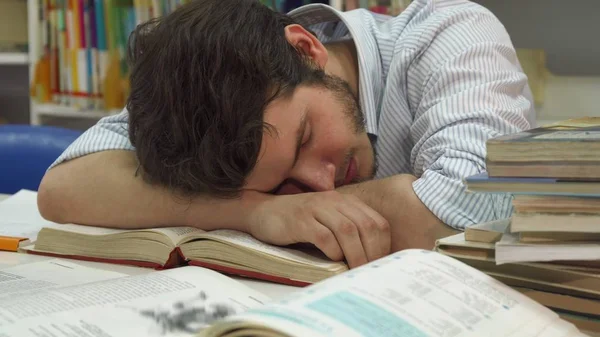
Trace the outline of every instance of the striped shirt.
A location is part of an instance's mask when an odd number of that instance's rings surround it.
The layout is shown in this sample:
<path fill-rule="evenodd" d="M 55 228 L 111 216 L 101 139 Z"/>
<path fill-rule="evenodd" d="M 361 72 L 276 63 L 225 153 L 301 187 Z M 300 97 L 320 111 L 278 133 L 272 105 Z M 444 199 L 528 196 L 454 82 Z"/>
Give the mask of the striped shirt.
<path fill-rule="evenodd" d="M 366 121 L 367 131 L 374 136 L 378 164 L 377 179 L 407 172 L 419 178 L 412 184 L 416 195 L 440 220 L 459 230 L 476 223 L 509 217 L 512 211 L 510 195 L 467 194 L 461 179 L 485 170 L 486 139 L 533 127 L 535 115 L 530 91 L 508 34 L 497 18 L 483 6 L 464 0 L 415 0 L 399 16 L 392 17 L 377 14 L 361 9 L 342 13 L 324 4 L 310 4 L 289 13 L 297 22 L 313 31 L 323 43 L 352 39 L 356 46 L 359 65 L 359 99 Z M 93 152 L 117 149 L 134 150 L 128 138 L 127 127 L 128 115 L 125 109 L 121 114 L 105 118 L 89 129 L 62 154 L 53 165 Z"/>

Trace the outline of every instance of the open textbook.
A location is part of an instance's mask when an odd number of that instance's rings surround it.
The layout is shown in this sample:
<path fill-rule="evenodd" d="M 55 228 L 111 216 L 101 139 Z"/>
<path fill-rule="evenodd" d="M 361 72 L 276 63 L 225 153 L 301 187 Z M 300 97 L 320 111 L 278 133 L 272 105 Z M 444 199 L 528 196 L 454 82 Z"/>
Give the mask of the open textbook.
<path fill-rule="evenodd" d="M 288 336 L 392 337 L 451 336 L 455 337 L 480 336 L 541 336 L 548 337 L 585 336 L 570 323 L 560 319 L 556 314 L 490 277 L 458 261 L 434 252 L 419 250 L 407 250 L 389 256 L 295 292 L 277 301 L 273 301 L 227 277 L 207 269 L 191 266 L 82 284 L 51 288 L 31 294 L 20 294 L 2 299 L 0 310 L 0 337 L 51 336 L 55 337 L 86 336 L 94 337 L 147 336 L 194 336 L 212 337 L 235 336 Z"/>
<path fill-rule="evenodd" d="M 245 233 L 231 230 L 218 230 L 207 232 L 193 227 L 179 227 L 133 230 L 121 230 L 69 224 L 61 225 L 44 220 L 39 213 L 37 206 L 37 192 L 21 191 L 0 204 L 0 250 L 3 240 L 10 243 L 10 249 L 35 254 L 111 263 L 125 264 L 162 269 L 188 264 L 198 265 L 223 272 L 298 286 L 308 285 L 347 270 L 347 265 L 343 262 L 333 262 L 314 247 L 281 247 L 265 244 Z M 35 243 L 23 246 L 24 242 Z"/>
<path fill-rule="evenodd" d="M 261 305 L 270 300 L 266 296 L 216 272 L 203 268 L 190 266 L 132 276 L 80 266 L 63 260 L 56 259 L 51 261 L 25 265 L 0 270 L 0 329 L 0 337 L 67 337 L 80 336 L 84 337 L 177 336 L 191 336 L 220 318 Z M 44 276 L 35 273 L 40 270 L 45 270 Z M 50 271 L 54 272 L 57 277 L 51 277 Z"/>

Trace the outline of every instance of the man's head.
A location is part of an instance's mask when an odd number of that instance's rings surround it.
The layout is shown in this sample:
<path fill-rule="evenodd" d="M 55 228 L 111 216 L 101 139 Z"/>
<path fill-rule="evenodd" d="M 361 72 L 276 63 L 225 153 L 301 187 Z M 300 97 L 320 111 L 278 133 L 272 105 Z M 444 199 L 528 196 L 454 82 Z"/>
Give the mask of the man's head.
<path fill-rule="evenodd" d="M 328 190 L 338 185 L 369 178 L 373 173 L 373 152 L 364 127 L 363 117 L 356 97 L 345 80 L 326 70 L 331 64 L 327 48 L 314 36 L 285 15 L 274 12 L 254 0 L 195 0 L 164 17 L 139 26 L 130 37 L 128 55 L 131 68 L 131 92 L 128 102 L 130 139 L 136 150 L 142 173 L 146 180 L 189 194 L 206 193 L 221 196 L 234 195 L 242 189 L 288 193 L 300 190 Z"/>

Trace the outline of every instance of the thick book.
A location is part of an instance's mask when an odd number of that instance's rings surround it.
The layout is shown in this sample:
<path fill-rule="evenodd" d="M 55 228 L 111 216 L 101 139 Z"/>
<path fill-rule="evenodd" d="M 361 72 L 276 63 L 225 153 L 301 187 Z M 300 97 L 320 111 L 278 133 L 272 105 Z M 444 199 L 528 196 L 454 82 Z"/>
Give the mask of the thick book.
<path fill-rule="evenodd" d="M 589 117 L 585 118 L 574 119 L 561 122 L 487 140 L 487 170 L 490 176 L 535 177 L 547 177 L 577 179 L 600 179 L 600 117 Z"/>
<path fill-rule="evenodd" d="M 561 243 L 549 242 L 535 243 L 521 242 L 517 234 L 511 233 L 505 233 L 500 241 L 495 244 L 495 259 L 498 264 L 521 262 L 538 262 L 561 261 L 577 260 L 578 261 L 595 261 L 600 260 L 600 242 L 591 241 L 587 242 L 559 242 Z M 600 278 L 597 283 L 600 285 Z"/>
<path fill-rule="evenodd" d="M 509 229 L 510 225 L 511 219 L 502 219 L 483 223 L 467 227 L 464 232 L 465 239 L 468 241 L 477 242 L 490 243 L 494 243 L 500 240 L 503 234 Z"/>
<path fill-rule="evenodd" d="M 516 212 L 521 213 L 559 213 L 575 213 L 593 215 L 600 215 L 600 198 L 588 197 L 576 197 L 554 196 L 516 195 L 513 200 L 513 205 Z"/>
<path fill-rule="evenodd" d="M 582 233 L 600 233 L 600 214 L 570 213 L 514 213 L 511 222 L 511 233 L 528 232 L 559 232 Z"/>
<path fill-rule="evenodd" d="M 571 181 L 563 179 L 551 178 L 530 178 L 508 177 L 490 177 L 486 171 L 463 179 L 469 192 L 486 193 L 509 193 L 517 195 L 538 195 L 542 196 L 547 195 L 563 196 L 600 197 L 600 182 L 588 181 Z"/>
<path fill-rule="evenodd" d="M 171 268 L 186 264 L 202 266 L 226 273 L 291 285 L 304 286 L 346 271 L 348 268 L 345 262 L 333 262 L 317 249 L 312 247 L 294 248 L 281 247 L 265 244 L 246 233 L 230 230 L 216 230 L 207 232 L 193 227 L 178 227 L 134 230 L 123 230 L 68 224 L 41 228 L 34 245 L 24 248 L 28 253 L 93 261 L 141 266 L 159 269 Z"/>

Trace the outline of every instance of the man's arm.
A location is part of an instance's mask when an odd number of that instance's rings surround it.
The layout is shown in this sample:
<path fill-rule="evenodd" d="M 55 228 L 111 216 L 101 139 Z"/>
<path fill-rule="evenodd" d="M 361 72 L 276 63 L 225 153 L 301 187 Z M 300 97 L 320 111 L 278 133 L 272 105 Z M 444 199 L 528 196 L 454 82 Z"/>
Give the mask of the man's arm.
<path fill-rule="evenodd" d="M 38 193 L 38 204 L 41 214 L 49 220 L 61 223 L 75 223 L 116 228 L 143 228 L 163 226 L 185 226 L 193 224 L 198 225 L 198 219 L 206 220 L 203 229 L 224 228 L 237 229 L 242 223 L 236 218 L 227 218 L 231 216 L 244 216 L 243 209 L 236 212 L 221 211 L 221 208 L 229 209 L 232 200 L 214 200 L 207 198 L 186 198 L 178 195 L 159 186 L 150 186 L 137 173 L 138 166 L 133 147 L 128 139 L 128 115 L 125 109 L 121 114 L 105 118 L 89 129 L 70 146 L 53 164 L 42 180 Z M 210 209 L 206 212 L 198 212 L 197 204 Z"/>
<path fill-rule="evenodd" d="M 411 161 L 415 176 L 406 174 L 341 188 L 340 192 L 355 194 L 389 221 L 392 234 L 392 250 L 415 247 L 431 249 L 438 238 L 450 235 L 472 224 L 511 216 L 511 197 L 466 193 L 462 179 L 485 170 L 486 142 L 489 138 L 529 128 L 534 113 L 525 75 L 520 69 L 515 51 L 503 26 L 489 11 L 478 5 L 465 3 L 434 13 L 438 17 L 429 21 L 439 24 L 426 48 L 415 52 L 418 56 L 409 69 L 407 88 L 409 103 L 414 116 L 410 135 L 414 144 Z"/>
<path fill-rule="evenodd" d="M 46 219 L 60 223 L 74 223 L 106 227 L 131 229 L 170 226 L 200 226 L 206 230 L 221 228 L 239 229 L 243 222 L 239 221 L 248 207 L 242 207 L 244 202 L 253 198 L 245 198 L 237 200 L 227 199 L 213 199 L 206 197 L 186 197 L 178 195 L 160 186 L 153 186 L 146 183 L 136 172 L 138 165 L 133 151 L 121 150 L 107 150 L 87 155 L 59 164 L 48 171 L 43 179 L 38 192 L 38 205 L 41 213 Z"/>

